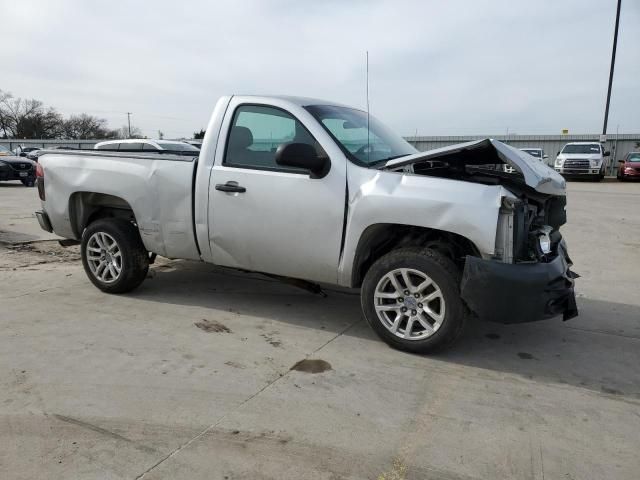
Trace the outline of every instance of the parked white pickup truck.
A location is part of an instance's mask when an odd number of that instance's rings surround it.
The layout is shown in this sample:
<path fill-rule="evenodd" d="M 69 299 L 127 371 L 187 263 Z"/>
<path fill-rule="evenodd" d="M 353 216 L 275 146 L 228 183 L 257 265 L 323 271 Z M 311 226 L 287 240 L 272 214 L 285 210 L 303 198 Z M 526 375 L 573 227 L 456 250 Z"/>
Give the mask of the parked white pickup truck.
<path fill-rule="evenodd" d="M 565 182 L 559 174 L 524 153 L 490 138 L 421 153 L 366 112 L 320 100 L 288 97 L 229 96 L 219 99 L 209 123 L 199 157 L 88 151 L 51 151 L 40 157 L 37 182 L 43 210 L 35 213 L 43 229 L 81 242 L 83 265 L 90 280 L 102 291 L 122 294 L 141 284 L 155 255 L 192 260 L 311 282 L 360 288 L 363 314 L 373 329 L 391 346 L 409 351 L 426 352 L 452 343 L 459 335 L 469 314 L 504 323 L 525 322 L 562 315 L 567 319 L 577 315 L 569 256 L 558 228 L 565 223 Z M 504 164 L 514 167 L 515 173 L 503 173 Z"/>

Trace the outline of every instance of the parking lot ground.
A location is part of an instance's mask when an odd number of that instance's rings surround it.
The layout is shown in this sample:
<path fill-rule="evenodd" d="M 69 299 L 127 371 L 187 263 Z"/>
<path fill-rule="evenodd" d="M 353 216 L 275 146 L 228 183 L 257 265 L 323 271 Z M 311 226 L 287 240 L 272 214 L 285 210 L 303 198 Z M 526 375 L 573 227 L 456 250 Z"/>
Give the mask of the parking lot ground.
<path fill-rule="evenodd" d="M 0 246 L 0 478 L 119 479 L 448 479 L 637 479 L 640 466 L 640 299 L 638 295 L 640 252 L 640 184 L 569 183 L 569 223 L 564 230 L 578 274 L 579 317 L 563 323 L 560 319 L 510 326 L 471 321 L 461 341 L 448 352 L 426 357 L 393 351 L 375 337 L 360 316 L 359 298 L 351 292 L 331 290 L 327 299 L 254 274 L 239 273 L 194 262 L 160 260 L 143 285 L 130 295 L 103 295 L 86 280 L 75 249 L 62 249 L 50 241 Z M 5 204 L 22 205 L 18 197 L 34 189 L 4 189 L 0 183 L 1 230 L 5 230 Z"/>

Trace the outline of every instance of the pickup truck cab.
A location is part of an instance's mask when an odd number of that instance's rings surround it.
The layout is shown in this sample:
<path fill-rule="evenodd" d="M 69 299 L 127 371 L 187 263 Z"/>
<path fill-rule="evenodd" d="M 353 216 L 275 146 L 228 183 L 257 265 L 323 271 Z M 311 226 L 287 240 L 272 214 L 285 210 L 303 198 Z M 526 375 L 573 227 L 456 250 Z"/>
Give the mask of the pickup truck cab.
<path fill-rule="evenodd" d="M 555 170 L 563 176 L 589 178 L 599 181 L 604 178 L 607 164 L 606 159 L 610 155 L 610 151 L 605 151 L 604 146 L 596 142 L 572 142 L 565 145 L 558 153 L 555 162 Z"/>
<path fill-rule="evenodd" d="M 573 286 L 575 276 L 559 229 L 565 222 L 565 181 L 559 174 L 523 152 L 488 138 L 422 153 L 366 112 L 326 101 L 295 97 L 227 96 L 217 101 L 198 157 L 93 151 L 48 152 L 40 157 L 37 182 L 43 210 L 35 213 L 43 229 L 81 242 L 84 268 L 89 278 L 101 291 L 118 294 L 136 288 L 144 279 L 154 255 L 192 260 L 310 282 L 360 288 L 363 317 L 388 344 L 407 351 L 425 352 L 448 345 L 458 337 L 469 314 L 504 323 L 524 322 L 562 315 L 567 319 L 577 315 Z M 516 169 L 515 175 L 502 172 L 505 163 Z"/>

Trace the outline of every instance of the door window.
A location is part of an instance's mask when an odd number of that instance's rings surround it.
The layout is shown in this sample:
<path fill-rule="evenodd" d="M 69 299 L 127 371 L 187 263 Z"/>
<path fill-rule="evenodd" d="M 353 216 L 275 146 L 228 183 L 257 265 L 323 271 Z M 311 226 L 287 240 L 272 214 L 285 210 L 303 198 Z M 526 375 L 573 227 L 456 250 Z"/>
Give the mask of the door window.
<path fill-rule="evenodd" d="M 117 151 L 119 147 L 119 144 L 117 143 L 111 143 L 103 145 L 97 147 L 98 150 L 104 150 L 113 151 Z"/>
<path fill-rule="evenodd" d="M 285 142 L 305 143 L 313 146 L 320 153 L 321 149 L 319 145 L 302 124 L 290 114 L 277 108 L 252 105 L 241 105 L 235 111 L 229 135 L 224 161 L 224 165 L 248 168 L 306 173 L 305 169 L 281 166 L 276 163 L 275 154 L 278 147 Z"/>
<path fill-rule="evenodd" d="M 132 152 L 141 151 L 144 144 L 135 142 L 130 143 L 128 142 L 129 143 L 124 143 L 120 144 L 120 151 Z"/>

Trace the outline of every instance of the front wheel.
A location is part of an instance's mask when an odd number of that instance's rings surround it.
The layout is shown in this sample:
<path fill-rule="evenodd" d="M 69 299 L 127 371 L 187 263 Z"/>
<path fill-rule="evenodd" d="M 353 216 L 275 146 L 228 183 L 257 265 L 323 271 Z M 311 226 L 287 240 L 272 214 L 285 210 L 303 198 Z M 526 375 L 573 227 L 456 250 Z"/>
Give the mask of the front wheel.
<path fill-rule="evenodd" d="M 130 291 L 139 286 L 146 277 L 149 266 L 148 254 L 143 245 L 137 228 L 130 222 L 123 219 L 111 218 L 105 218 L 93 222 L 83 233 L 81 247 L 83 265 L 86 273 L 93 284 L 101 290 L 108 293 L 122 293 Z"/>
<path fill-rule="evenodd" d="M 415 353 L 427 353 L 451 345 L 461 335 L 467 314 L 466 309 L 460 297 L 459 285 L 460 281 L 460 271 L 450 259 L 432 249 L 404 248 L 390 252 L 375 262 L 367 272 L 362 286 L 361 299 L 364 316 L 375 332 L 387 343 L 394 348 Z"/>

